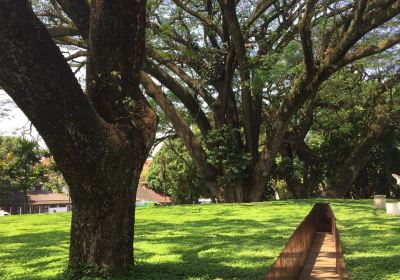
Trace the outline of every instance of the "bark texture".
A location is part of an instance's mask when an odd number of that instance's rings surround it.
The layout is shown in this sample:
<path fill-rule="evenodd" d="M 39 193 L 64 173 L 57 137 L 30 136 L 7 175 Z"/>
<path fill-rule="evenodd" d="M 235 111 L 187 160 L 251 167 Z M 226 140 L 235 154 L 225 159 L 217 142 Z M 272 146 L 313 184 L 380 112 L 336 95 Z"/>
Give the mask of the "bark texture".
<path fill-rule="evenodd" d="M 26 0 L 0 0 L 0 84 L 28 117 L 39 131 L 55 158 L 70 188 L 73 208 L 69 265 L 74 268 L 89 265 L 95 265 L 107 269 L 125 272 L 133 263 L 133 245 L 134 205 L 138 178 L 155 136 L 157 117 L 139 89 L 139 76 L 144 49 L 145 1 L 131 1 L 93 0 L 89 8 L 86 1 L 59 1 L 66 13 L 76 24 L 82 36 L 88 40 L 87 95 L 82 89 L 60 51 L 51 38 L 49 32 L 33 13 L 30 2 Z"/>

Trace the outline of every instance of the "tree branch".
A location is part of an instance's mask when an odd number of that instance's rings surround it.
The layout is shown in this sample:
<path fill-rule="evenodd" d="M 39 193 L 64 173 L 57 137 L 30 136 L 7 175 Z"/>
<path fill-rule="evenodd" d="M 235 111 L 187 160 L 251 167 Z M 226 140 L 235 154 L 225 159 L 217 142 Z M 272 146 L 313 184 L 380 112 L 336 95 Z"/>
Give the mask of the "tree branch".
<path fill-rule="evenodd" d="M 220 0 L 220 4 L 223 9 L 226 19 L 231 37 L 231 43 L 233 44 L 235 53 L 239 66 L 239 71 L 241 83 L 242 109 L 243 124 L 247 150 L 256 158 L 258 154 L 258 135 L 252 134 L 258 129 L 254 130 L 257 126 L 257 122 L 254 117 L 253 102 L 250 87 L 250 76 L 249 65 L 242 31 L 236 14 L 236 2 L 233 0 L 228 0 L 224 1 Z"/>
<path fill-rule="evenodd" d="M 184 10 L 191 15 L 197 18 L 206 25 L 216 32 L 220 37 L 221 38 L 223 38 L 223 33 L 222 31 L 211 19 L 204 15 L 189 8 L 188 4 L 186 4 L 179 0 L 172 0 L 176 5 Z"/>
<path fill-rule="evenodd" d="M 142 66 L 145 48 L 145 33 L 146 17 L 145 0 L 136 1 L 126 0 L 115 1 L 111 0 L 91 0 L 89 47 L 88 52 L 86 86 L 86 91 L 98 114 L 106 121 L 125 133 L 132 142 L 136 140 L 138 132 L 142 135 L 145 143 L 151 146 L 153 136 L 146 133 L 152 132 L 156 117 L 139 88 L 140 82 L 139 72 Z"/>
<path fill-rule="evenodd" d="M 48 29 L 50 36 L 54 38 L 61 37 L 72 36 L 76 36 L 80 34 L 78 30 L 74 27 L 68 26 L 50 26 L 46 29 Z"/>
<path fill-rule="evenodd" d="M 306 5 L 306 9 L 301 22 L 300 23 L 299 31 L 302 44 L 304 58 L 304 62 L 306 70 L 306 79 L 308 80 L 312 79 L 314 73 L 315 67 L 314 59 L 313 46 L 311 36 L 311 21 L 314 13 L 317 0 L 309 0 Z"/>
<path fill-rule="evenodd" d="M 215 178 L 215 170 L 207 161 L 206 153 L 196 137 L 172 103 L 157 85 L 152 80 L 148 75 L 143 72 L 141 74 L 141 83 L 146 90 L 147 94 L 156 101 L 173 125 L 177 133 L 184 143 L 189 153 L 194 160 L 197 166 L 205 176 L 206 181 L 213 181 Z M 210 190 L 215 197 L 219 197 L 219 193 L 216 187 L 209 185 Z"/>
<path fill-rule="evenodd" d="M 90 23 L 90 8 L 86 0 L 57 0 L 57 1 L 64 11 L 73 22 L 80 32 L 80 33 L 84 39 L 88 39 L 89 35 Z"/>
<path fill-rule="evenodd" d="M 191 77 L 176 64 L 169 60 L 164 59 L 164 58 L 155 51 L 152 49 L 147 48 L 147 52 L 148 56 L 155 60 L 159 63 L 164 65 L 170 69 L 172 71 L 183 81 L 193 90 L 200 95 L 209 106 L 212 107 L 215 101 L 211 94 L 202 86 L 199 83 L 199 82 Z"/>
<path fill-rule="evenodd" d="M 357 48 L 353 51 L 346 54 L 342 60 L 340 60 L 337 66 L 341 67 L 348 64 L 360 59 L 366 57 L 382 52 L 390 48 L 399 43 L 400 43 L 400 33 L 395 35 L 394 35 L 386 39 L 382 39 L 375 44 L 365 46 L 361 46 Z"/>
<path fill-rule="evenodd" d="M 400 6 L 398 3 L 394 3 L 383 9 L 374 9 L 371 13 L 366 13 L 363 5 L 359 5 L 355 7 L 354 15 L 349 27 L 344 30 L 345 31 L 340 40 L 335 45 L 328 48 L 324 55 L 324 65 L 321 66 L 326 71 L 331 71 L 335 69 L 329 69 L 332 65 L 341 64 L 340 60 L 344 57 L 347 53 L 363 36 L 391 19 L 400 13 Z M 397 1 L 388 1 L 390 3 Z M 364 0 L 360 0 L 359 4 Z"/>
<path fill-rule="evenodd" d="M 244 27 L 245 30 L 249 28 L 265 11 L 275 3 L 279 1 L 276 0 L 263 0 L 259 2 L 256 7 L 250 15 L 245 24 Z"/>
<path fill-rule="evenodd" d="M 149 61 L 147 61 L 144 66 L 143 70 L 148 73 L 155 78 L 162 84 L 168 88 L 185 106 L 193 119 L 199 127 L 203 135 L 207 135 L 208 131 L 212 128 L 205 114 L 199 104 L 197 100 L 194 99 L 192 95 L 183 88 L 174 78 L 169 75 L 159 67 Z"/>
<path fill-rule="evenodd" d="M 87 45 L 85 41 L 77 39 L 75 39 L 71 37 L 56 37 L 58 38 L 54 38 L 54 40 L 57 44 L 62 45 L 75 46 L 83 49 L 87 49 L 88 46 Z"/>
<path fill-rule="evenodd" d="M 30 2 L 26 0 L 0 0 L 0 64 L 2 68 L 0 75 L 0 84 L 32 122 L 38 130 L 58 161 L 62 162 L 86 158 L 84 154 L 92 149 L 97 149 L 97 140 L 107 134 L 107 129 L 94 110 L 60 51 L 51 38 L 47 30 L 33 12 L 30 6 Z M 88 147 L 88 150 L 83 150 L 81 146 Z M 66 149 L 69 153 L 65 154 Z"/>
<path fill-rule="evenodd" d="M 68 61 L 75 59 L 79 57 L 87 56 L 87 52 L 85 51 L 78 51 L 74 53 L 65 58 L 67 62 Z"/>

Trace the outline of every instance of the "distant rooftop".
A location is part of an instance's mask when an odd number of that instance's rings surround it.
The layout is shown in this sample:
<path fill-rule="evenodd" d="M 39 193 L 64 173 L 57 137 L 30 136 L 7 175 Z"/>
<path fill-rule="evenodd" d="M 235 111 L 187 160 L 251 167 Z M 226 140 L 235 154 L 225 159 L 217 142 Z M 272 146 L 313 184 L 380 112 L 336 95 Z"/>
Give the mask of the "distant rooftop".
<path fill-rule="evenodd" d="M 69 204 L 71 203 L 70 198 L 69 196 L 64 194 L 58 193 L 54 193 L 47 191 L 38 189 L 34 191 L 28 191 L 27 193 L 28 203 L 31 205 L 38 205 L 59 204 Z M 15 203 L 24 203 L 25 199 L 23 194 L 24 193 L 20 192 L 18 194 L 17 192 L 11 200 L 10 198 L 10 202 Z"/>
<path fill-rule="evenodd" d="M 166 203 L 168 204 L 172 202 L 171 198 L 168 196 L 166 196 L 156 193 L 154 190 L 150 189 L 140 186 L 137 190 L 136 201 L 149 201 L 153 202 L 162 203 L 160 204 Z"/>

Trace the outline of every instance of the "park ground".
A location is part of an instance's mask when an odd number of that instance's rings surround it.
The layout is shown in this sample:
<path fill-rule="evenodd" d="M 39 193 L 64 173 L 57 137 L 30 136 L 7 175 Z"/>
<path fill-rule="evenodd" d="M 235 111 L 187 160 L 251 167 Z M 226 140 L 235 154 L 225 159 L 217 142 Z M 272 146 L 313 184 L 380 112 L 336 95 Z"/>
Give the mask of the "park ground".
<path fill-rule="evenodd" d="M 263 279 L 264 275 L 281 251 L 290 235 L 310 210 L 315 200 L 291 200 L 246 204 L 232 204 L 200 205 L 141 208 L 136 210 L 135 243 L 135 269 L 128 279 L 181 279 L 194 280 L 225 279 L 250 280 Z M 70 213 L 42 214 L 4 217 L 0 218 L 0 279 L 7 280 L 62 279 L 62 274 L 67 264 L 68 252 Z M 345 254 L 346 263 L 351 279 L 369 279 L 389 280 L 400 279 L 400 217 L 387 216 L 384 210 L 373 210 L 372 200 L 353 201 L 349 200 L 331 200 L 330 202 L 336 216 Z"/>

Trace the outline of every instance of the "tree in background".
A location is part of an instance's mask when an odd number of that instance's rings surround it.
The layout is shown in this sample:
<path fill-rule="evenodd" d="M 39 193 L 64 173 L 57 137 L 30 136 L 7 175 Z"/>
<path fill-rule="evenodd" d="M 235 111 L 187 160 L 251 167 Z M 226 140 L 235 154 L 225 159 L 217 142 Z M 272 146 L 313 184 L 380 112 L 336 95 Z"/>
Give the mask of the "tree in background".
<path fill-rule="evenodd" d="M 400 101 L 400 72 L 393 74 L 386 70 L 384 77 L 377 72 L 371 75 L 359 69 L 351 73 L 341 73 L 346 77 L 347 81 L 340 84 L 327 85 L 327 94 L 324 98 L 330 99 L 325 108 L 320 111 L 320 116 L 315 119 L 318 123 L 315 127 L 324 127 L 317 133 L 324 139 L 322 144 L 320 153 L 323 157 L 330 192 L 339 197 L 348 197 L 351 191 L 353 197 L 368 197 L 378 190 L 382 190 L 382 183 L 371 181 L 363 186 L 355 184 L 361 170 L 365 177 L 369 173 L 368 177 L 381 178 L 386 175 L 386 183 L 391 179 L 390 172 L 395 172 L 395 158 L 400 152 L 396 146 L 396 141 L 398 134 L 398 127 L 400 123 L 400 109 L 398 105 Z M 353 94 L 346 97 L 343 93 L 334 97 L 335 92 L 345 90 Z M 390 153 L 393 157 L 376 155 L 378 151 L 382 151 L 382 155 Z M 384 174 L 379 166 L 386 166 Z M 389 194 L 389 187 L 385 193 Z M 377 169 L 371 168 L 373 165 Z M 369 166 L 368 170 L 364 169 Z"/>
<path fill-rule="evenodd" d="M 0 85 L 34 125 L 50 150 L 68 185 L 74 206 L 72 217 L 69 257 L 69 265 L 74 279 L 80 279 L 83 267 L 94 266 L 111 271 L 126 272 L 133 265 L 134 201 L 140 173 L 154 139 L 157 123 L 157 117 L 139 88 L 139 72 L 142 65 L 145 43 L 146 1 L 116 0 L 60 0 L 54 1 L 0 0 Z M 59 49 L 62 39 L 67 40 L 69 46 L 79 41 L 81 46 L 87 50 L 87 62 L 84 88 L 74 75 L 82 67 L 67 64 L 72 58 L 62 56 L 68 47 Z M 45 15 L 49 4 L 60 17 L 51 19 Z M 68 21 L 68 26 L 60 26 Z M 32 3 L 37 5 L 33 11 Z"/>
<path fill-rule="evenodd" d="M 174 140 L 166 140 L 161 148 L 155 156 L 147 174 L 147 180 L 149 184 L 149 187 L 161 193 L 165 193 L 171 196 L 174 203 L 182 204 L 185 203 L 197 203 L 200 197 L 210 197 L 211 195 L 205 183 L 204 179 L 184 146 L 178 138 Z"/>
<path fill-rule="evenodd" d="M 367 158 L 364 165 L 356 176 L 352 185 L 350 185 L 348 192 L 353 198 L 369 198 L 374 194 L 385 194 L 389 197 L 400 199 L 400 188 L 396 183 L 391 174 L 395 173 L 398 174 L 400 170 L 400 142 L 399 144 L 400 133 L 397 123 L 397 127 L 389 127 L 379 139 L 373 147 L 368 151 Z"/>
<path fill-rule="evenodd" d="M 307 111 L 300 126 L 295 127 L 286 136 L 280 152 L 282 159 L 278 165 L 278 173 L 286 182 L 293 196 L 299 198 L 319 195 L 323 193 L 330 196 L 349 197 L 368 197 L 374 193 L 383 191 L 388 194 L 396 188 L 389 172 L 396 172 L 396 159 L 399 153 L 397 145 L 399 120 L 399 68 L 395 66 L 385 69 L 384 57 L 377 56 L 379 67 L 370 67 L 371 62 L 362 61 L 349 67 L 343 69 L 326 82 L 317 99 L 311 104 L 313 108 Z M 395 61 L 399 59 L 395 56 L 390 56 Z M 378 155 L 379 150 L 382 154 Z"/>
<path fill-rule="evenodd" d="M 41 162 L 45 154 L 44 150 L 40 148 L 37 142 L 21 138 L 11 137 L 0 137 L 0 175 L 2 180 L 7 182 L 10 184 L 5 184 L 12 187 L 16 191 L 22 191 L 25 198 L 24 212 L 28 211 L 27 191 L 36 186 L 40 186 L 49 181 L 48 180 L 49 169 Z"/>
<path fill-rule="evenodd" d="M 321 88 L 336 72 L 360 59 L 388 50 L 400 41 L 397 25 L 400 7 L 396 1 L 247 1 L 222 0 L 218 1 L 190 1 L 173 0 L 169 1 L 152 1 L 149 10 L 149 29 L 147 59 L 140 80 L 148 95 L 154 99 L 171 122 L 203 176 L 209 189 L 218 200 L 228 202 L 257 201 L 264 199 L 266 181 L 272 176 L 276 159 L 291 130 L 301 127 L 302 115 L 311 108 Z M 234 157 L 229 157 L 228 147 L 221 149 L 220 141 L 202 141 L 202 139 L 218 139 L 229 136 L 225 140 L 236 153 Z M 191 117 L 191 122 L 187 122 L 177 109 L 176 101 L 170 99 L 173 94 Z M 195 135 L 191 129 L 193 123 L 201 132 L 201 137 Z M 306 127 L 299 132 L 304 137 L 308 131 Z M 164 88 L 159 87 L 152 78 L 156 79 Z"/>
<path fill-rule="evenodd" d="M 3 175 L 1 169 L 0 171 L 0 203 L 2 204 L 4 203 L 5 204 L 9 202 L 15 195 L 16 193 L 15 189 L 11 184 L 9 180 L 5 179 Z"/>
<path fill-rule="evenodd" d="M 41 159 L 41 164 L 46 167 L 47 171 L 46 175 L 47 179 L 42 186 L 49 191 L 54 192 L 62 193 L 67 191 L 69 194 L 69 189 L 61 172 L 53 158 L 50 153 L 46 153 L 46 157 Z"/>

